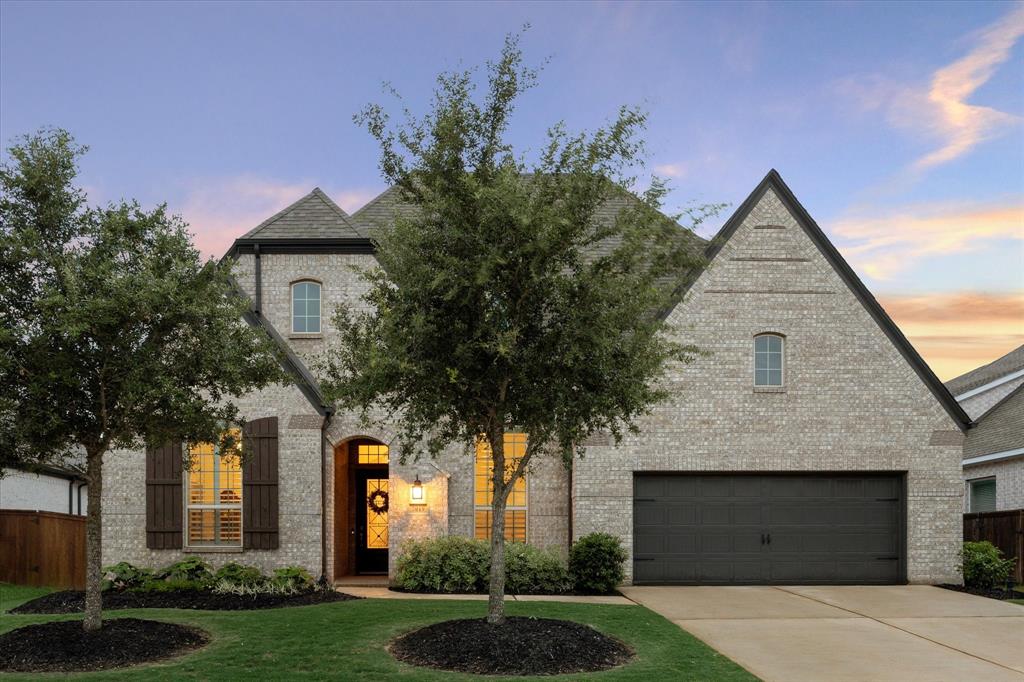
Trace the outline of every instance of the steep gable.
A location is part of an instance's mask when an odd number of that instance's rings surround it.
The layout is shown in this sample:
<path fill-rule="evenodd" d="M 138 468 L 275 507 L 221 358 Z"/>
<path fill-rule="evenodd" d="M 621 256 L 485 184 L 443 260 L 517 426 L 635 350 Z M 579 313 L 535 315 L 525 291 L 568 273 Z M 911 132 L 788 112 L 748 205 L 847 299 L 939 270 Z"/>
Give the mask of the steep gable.
<path fill-rule="evenodd" d="M 339 207 L 317 186 L 308 194 L 260 224 L 241 237 L 241 240 L 358 238 L 363 236 L 357 229 L 345 212 Z"/>
<path fill-rule="evenodd" d="M 840 305 L 817 305 L 833 297 L 853 297 L 898 354 L 962 431 L 970 426 L 970 419 L 939 380 L 796 198 L 777 172 L 772 169 L 723 226 L 705 251 L 709 265 L 688 284 L 687 291 L 701 297 L 722 295 L 767 301 L 784 297 L 790 312 L 818 317 L 828 314 L 852 314 L 853 310 Z"/>

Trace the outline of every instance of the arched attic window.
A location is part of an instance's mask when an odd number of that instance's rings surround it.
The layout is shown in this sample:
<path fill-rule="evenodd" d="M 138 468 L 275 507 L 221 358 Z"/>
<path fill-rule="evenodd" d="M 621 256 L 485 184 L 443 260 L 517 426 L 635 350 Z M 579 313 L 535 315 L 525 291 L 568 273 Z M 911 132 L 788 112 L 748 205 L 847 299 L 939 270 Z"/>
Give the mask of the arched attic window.
<path fill-rule="evenodd" d="M 292 333 L 301 334 L 319 334 L 321 330 L 321 284 L 313 280 L 301 280 L 292 283 L 291 288 L 292 312 Z"/>
<path fill-rule="evenodd" d="M 784 338 L 781 334 L 771 333 L 765 333 L 754 336 L 754 387 L 782 387 L 784 379 Z"/>

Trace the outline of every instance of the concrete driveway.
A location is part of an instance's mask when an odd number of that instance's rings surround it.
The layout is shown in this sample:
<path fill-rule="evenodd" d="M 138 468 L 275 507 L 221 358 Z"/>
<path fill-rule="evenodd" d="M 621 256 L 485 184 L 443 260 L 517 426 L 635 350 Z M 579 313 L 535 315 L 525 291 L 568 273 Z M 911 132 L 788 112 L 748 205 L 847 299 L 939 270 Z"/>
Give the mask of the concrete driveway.
<path fill-rule="evenodd" d="M 979 681 L 1024 680 L 1024 607 L 929 586 L 840 586 L 828 587 L 621 587 L 622 594 L 671 620 L 766 681 L 873 680 Z"/>

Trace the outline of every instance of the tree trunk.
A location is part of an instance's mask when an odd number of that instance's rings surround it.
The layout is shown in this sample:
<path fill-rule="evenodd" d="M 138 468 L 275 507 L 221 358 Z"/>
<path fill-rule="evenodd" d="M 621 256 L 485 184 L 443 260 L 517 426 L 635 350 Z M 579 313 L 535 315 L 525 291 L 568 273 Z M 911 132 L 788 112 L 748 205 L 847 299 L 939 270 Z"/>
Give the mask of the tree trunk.
<path fill-rule="evenodd" d="M 102 570 L 102 523 L 101 510 L 102 488 L 102 451 L 87 452 L 88 506 L 86 525 L 86 574 L 85 611 L 83 626 L 85 631 L 98 631 L 102 626 L 102 596 L 101 592 Z"/>
<path fill-rule="evenodd" d="M 508 486 L 505 481 L 504 448 L 504 431 L 498 428 L 498 432 L 490 435 L 492 460 L 492 482 L 494 488 L 491 507 L 491 555 L 490 578 L 487 623 L 500 624 L 504 622 L 505 572 L 505 513 Z"/>

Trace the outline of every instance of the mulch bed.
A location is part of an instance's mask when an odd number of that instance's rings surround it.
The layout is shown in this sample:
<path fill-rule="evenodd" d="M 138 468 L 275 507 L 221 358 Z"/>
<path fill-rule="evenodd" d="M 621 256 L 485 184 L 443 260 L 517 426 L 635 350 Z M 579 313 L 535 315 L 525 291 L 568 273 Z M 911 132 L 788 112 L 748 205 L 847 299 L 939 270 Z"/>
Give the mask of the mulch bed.
<path fill-rule="evenodd" d="M 1002 600 L 1011 599 L 1019 599 L 1024 598 L 1023 594 L 999 588 L 986 588 L 968 587 L 961 585 L 943 584 L 938 586 L 950 590 L 967 593 L 979 596 Z"/>
<path fill-rule="evenodd" d="M 570 621 L 540 618 L 508 617 L 502 625 L 489 625 L 485 619 L 466 619 L 441 622 L 402 635 L 391 644 L 390 651 L 397 659 L 410 664 L 445 670 L 478 674 L 513 675 L 547 675 L 598 671 L 618 666 L 630 660 L 634 654 L 626 645 L 583 624 Z"/>
<path fill-rule="evenodd" d="M 276 594 L 243 595 L 221 594 L 198 590 L 177 590 L 162 592 L 109 591 L 103 594 L 103 609 L 168 608 L 204 610 L 249 610 L 301 606 L 358 599 L 354 596 L 330 590 L 324 591 L 319 590 L 290 595 Z M 84 611 L 84 591 L 61 591 L 48 594 L 24 603 L 13 609 L 10 613 L 29 614 L 55 614 L 76 613 Z"/>
<path fill-rule="evenodd" d="M 0 635 L 0 672 L 72 672 L 109 669 L 160 660 L 202 647 L 210 640 L 202 630 L 177 624 L 131 618 L 105 620 L 102 628 L 96 632 L 85 632 L 79 620 L 54 622 L 25 626 Z"/>

